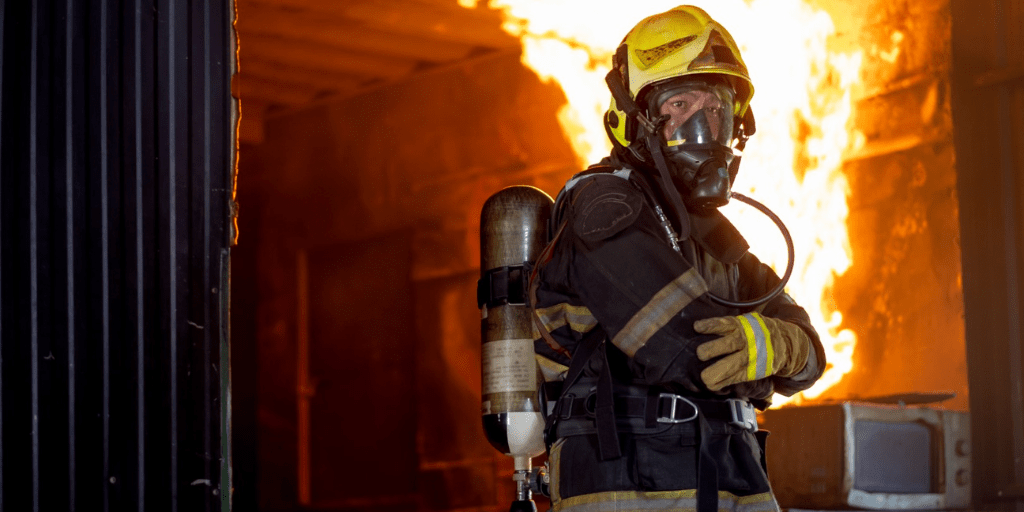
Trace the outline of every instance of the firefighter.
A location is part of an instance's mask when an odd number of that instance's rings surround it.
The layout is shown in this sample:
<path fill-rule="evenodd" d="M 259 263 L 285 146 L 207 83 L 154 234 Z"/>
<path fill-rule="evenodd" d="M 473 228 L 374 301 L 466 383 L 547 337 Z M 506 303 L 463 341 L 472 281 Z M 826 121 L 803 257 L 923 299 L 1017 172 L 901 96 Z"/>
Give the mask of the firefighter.
<path fill-rule="evenodd" d="M 764 472 L 764 432 L 757 432 L 755 409 L 766 409 L 774 392 L 790 395 L 813 385 L 826 366 L 821 343 L 804 310 L 782 291 L 779 276 L 750 253 L 740 233 L 716 209 L 730 200 L 730 187 L 738 169 L 738 151 L 755 127 L 749 103 L 754 90 L 736 44 L 726 30 L 697 7 L 681 6 L 644 19 L 626 35 L 614 58 L 608 81 L 614 99 L 604 121 L 614 147 L 610 156 L 566 182 L 555 203 L 551 224 L 552 241 L 541 255 L 529 287 L 537 337 L 535 351 L 546 379 L 545 392 L 554 405 L 546 427 L 553 510 L 696 510 L 702 512 L 779 510 Z"/>

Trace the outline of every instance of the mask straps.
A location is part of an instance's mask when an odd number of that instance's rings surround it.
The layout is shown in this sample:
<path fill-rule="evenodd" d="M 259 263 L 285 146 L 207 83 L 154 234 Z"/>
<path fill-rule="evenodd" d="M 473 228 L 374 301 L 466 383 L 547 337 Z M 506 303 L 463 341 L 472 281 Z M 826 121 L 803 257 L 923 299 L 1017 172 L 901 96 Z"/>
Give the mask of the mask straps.
<path fill-rule="evenodd" d="M 742 152 L 750 136 L 754 134 L 756 130 L 756 126 L 752 109 L 749 105 L 741 121 L 737 133 L 737 141 L 735 149 L 738 151 L 730 164 L 729 169 L 730 176 L 734 179 L 738 173 L 738 169 L 742 156 Z"/>

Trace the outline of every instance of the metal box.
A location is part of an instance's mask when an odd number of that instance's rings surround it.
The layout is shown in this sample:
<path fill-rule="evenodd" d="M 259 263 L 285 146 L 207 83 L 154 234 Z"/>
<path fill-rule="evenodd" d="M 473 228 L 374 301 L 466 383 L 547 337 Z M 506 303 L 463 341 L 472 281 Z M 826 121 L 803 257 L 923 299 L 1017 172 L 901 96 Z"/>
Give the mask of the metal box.
<path fill-rule="evenodd" d="M 971 491 L 970 431 L 968 413 L 924 407 L 904 407 L 848 402 L 837 404 L 790 407 L 766 411 L 761 418 L 761 427 L 769 431 L 767 455 L 769 477 L 780 504 L 783 508 L 828 509 L 923 510 L 966 508 L 970 505 Z"/>

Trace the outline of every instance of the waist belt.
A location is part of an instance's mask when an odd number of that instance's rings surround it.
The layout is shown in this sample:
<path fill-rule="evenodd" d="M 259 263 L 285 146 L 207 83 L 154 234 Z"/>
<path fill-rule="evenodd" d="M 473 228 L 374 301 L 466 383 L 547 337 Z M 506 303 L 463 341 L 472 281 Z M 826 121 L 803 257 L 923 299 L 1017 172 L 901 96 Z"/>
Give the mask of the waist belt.
<path fill-rule="evenodd" d="M 695 420 L 701 413 L 706 419 L 721 421 L 752 432 L 757 432 L 756 409 L 746 400 L 732 398 L 720 400 L 699 399 L 666 392 L 657 392 L 644 386 L 628 386 L 630 392 L 627 396 L 620 394 L 621 388 L 617 387 L 614 402 L 615 416 L 621 418 L 644 418 L 646 425 L 683 423 Z M 578 393 L 574 388 L 562 394 L 552 411 L 556 421 L 595 417 L 596 391 L 573 386 L 587 394 Z"/>

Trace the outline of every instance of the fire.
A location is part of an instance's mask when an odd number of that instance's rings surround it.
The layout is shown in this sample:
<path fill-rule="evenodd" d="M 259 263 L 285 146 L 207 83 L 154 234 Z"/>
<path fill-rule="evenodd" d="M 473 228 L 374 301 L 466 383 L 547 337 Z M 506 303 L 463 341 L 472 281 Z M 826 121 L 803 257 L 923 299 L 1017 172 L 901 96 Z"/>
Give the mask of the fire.
<path fill-rule="evenodd" d="M 858 136 L 847 129 L 851 111 L 851 90 L 857 82 L 862 55 L 830 53 L 826 41 L 835 29 L 829 15 L 798 0 L 718 0 L 694 2 L 727 28 L 740 46 L 756 90 L 752 104 L 759 128 L 746 147 L 735 189 L 763 202 L 784 220 L 794 239 L 797 261 L 787 291 L 807 309 L 826 349 L 829 366 L 817 385 L 794 398 L 798 401 L 818 397 L 851 370 L 856 334 L 842 326 L 842 316 L 830 299 L 833 280 L 852 265 L 846 227 L 848 188 L 841 170 L 841 156 L 858 144 Z M 611 99 L 603 79 L 611 66 L 611 56 L 624 35 L 642 18 L 675 7 L 679 1 L 599 2 L 591 0 L 490 0 L 490 7 L 504 10 L 504 30 L 522 39 L 522 61 L 544 80 L 559 83 L 569 101 L 557 116 L 577 155 L 581 168 L 607 155 L 611 148 L 603 129 L 602 116 Z M 761 214 L 744 205 L 730 204 L 724 211 L 747 237 L 753 252 L 781 274 L 787 261 L 783 239 Z M 776 396 L 776 406 L 790 400 Z"/>

